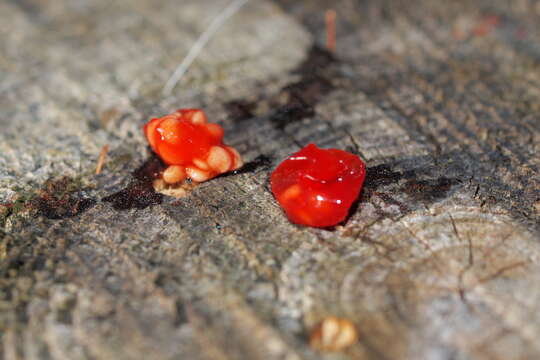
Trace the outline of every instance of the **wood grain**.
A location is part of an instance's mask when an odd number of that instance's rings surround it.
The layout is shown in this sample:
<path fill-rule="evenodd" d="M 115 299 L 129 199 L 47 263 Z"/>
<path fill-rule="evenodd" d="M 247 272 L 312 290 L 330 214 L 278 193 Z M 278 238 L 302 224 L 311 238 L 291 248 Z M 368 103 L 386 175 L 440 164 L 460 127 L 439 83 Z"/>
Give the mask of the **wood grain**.
<path fill-rule="evenodd" d="M 227 1 L 141 2 L 8 0 L 0 2 L 0 124 L 3 130 L 0 136 L 0 353 L 4 359 L 530 359 L 540 358 L 540 261 L 540 68 L 540 7 L 537 1 L 351 1 L 252 1 L 225 25 L 170 96 L 162 96 L 162 86 L 198 36 Z M 205 107 L 211 120 L 224 125 L 227 142 L 239 150 L 250 165 L 243 171 L 206 182 L 180 200 L 155 195 L 144 185 L 153 162 L 140 128 L 148 118 L 185 106 Z M 290 225 L 267 188 L 269 173 L 286 155 L 311 142 L 358 153 L 369 166 L 365 187 L 347 222 L 329 231 Z M 359 331 L 359 343 L 330 357 L 309 348 L 309 331 L 328 315 L 350 319 Z M 336 51 L 332 55 L 325 50 L 324 12 L 336 10 Z M 105 143 L 111 147 L 101 174 L 94 174 L 99 151 Z M 122 207 L 108 200 L 124 193 Z"/>

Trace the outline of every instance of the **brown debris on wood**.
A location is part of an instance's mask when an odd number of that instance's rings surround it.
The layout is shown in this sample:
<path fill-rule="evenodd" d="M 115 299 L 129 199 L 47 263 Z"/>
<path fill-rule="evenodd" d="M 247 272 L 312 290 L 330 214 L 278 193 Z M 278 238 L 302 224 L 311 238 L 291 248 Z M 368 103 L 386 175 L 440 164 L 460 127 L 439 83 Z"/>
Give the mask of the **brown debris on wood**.
<path fill-rule="evenodd" d="M 347 360 L 404 359 L 539 359 L 540 318 L 540 187 L 539 166 L 540 70 L 537 64 L 540 14 L 537 2 L 412 0 L 250 1 L 208 43 L 170 96 L 162 96 L 163 83 L 225 2 L 183 0 L 180 12 L 177 1 L 163 0 L 155 7 L 146 2 L 91 0 L 78 7 L 64 1 L 0 1 L 0 71 L 8 70 L 0 88 L 1 122 L 0 153 L 0 357 L 18 359 L 188 359 L 319 360 L 331 357 Z M 272 166 L 310 141 L 322 147 L 352 150 L 366 160 L 367 175 L 362 195 L 345 222 L 333 230 L 302 228 L 289 223 L 267 187 Z M 155 156 L 143 164 L 148 152 L 141 128 L 149 117 L 186 106 L 202 107 L 226 129 L 227 139 L 250 161 L 239 170 L 205 183 L 180 200 L 167 199 L 153 188 L 164 166 Z M 337 331 L 326 337 L 318 323 L 330 314 L 338 314 L 355 326 L 358 341 L 346 348 Z M 338 55 L 326 48 L 325 10 L 339 10 Z M 98 176 L 94 176 L 96 140 L 116 150 Z M 498 22 L 489 18 L 477 37 L 472 31 L 484 15 L 505 14 Z M 113 117 L 109 126 L 99 127 L 100 114 Z M 118 109 L 118 114 L 104 114 L 102 109 Z M 324 348 L 340 351 L 329 355 Z"/>
<path fill-rule="evenodd" d="M 165 169 L 165 166 L 157 156 L 153 155 L 132 173 L 132 178 L 127 187 L 120 191 L 103 198 L 102 201 L 111 203 L 114 208 L 118 210 L 126 210 L 134 208 L 139 209 L 143 209 L 149 206 L 160 204 L 164 196 L 156 192 L 154 188 L 153 182 L 160 177 L 160 173 Z"/>
<path fill-rule="evenodd" d="M 96 167 L 95 173 L 96 175 L 100 174 L 105 163 L 107 152 L 108 154 L 109 149 L 109 145 L 104 145 L 102 148 L 98 158 L 98 161 Z"/>
<path fill-rule="evenodd" d="M 49 219 L 60 219 L 77 216 L 94 205 L 96 200 L 81 195 L 79 186 L 75 181 L 68 177 L 64 177 L 56 180 L 52 179 L 46 182 L 42 188 L 34 198 L 29 202 L 29 206 L 37 210 L 39 214 Z"/>
<path fill-rule="evenodd" d="M 336 11 L 332 9 L 325 11 L 326 34 L 326 45 L 327 49 L 331 52 L 335 52 L 336 48 Z"/>

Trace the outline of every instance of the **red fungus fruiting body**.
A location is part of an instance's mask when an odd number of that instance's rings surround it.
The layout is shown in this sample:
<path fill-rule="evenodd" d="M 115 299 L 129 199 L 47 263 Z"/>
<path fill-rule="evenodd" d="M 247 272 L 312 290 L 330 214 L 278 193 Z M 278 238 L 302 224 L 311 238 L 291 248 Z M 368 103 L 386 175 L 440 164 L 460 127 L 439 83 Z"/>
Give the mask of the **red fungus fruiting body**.
<path fill-rule="evenodd" d="M 271 188 L 275 197 L 287 215 L 290 221 L 297 224 L 315 227 L 326 227 L 333 226 L 345 220 L 351 206 L 360 193 L 365 177 L 365 165 L 359 157 L 350 153 L 337 149 L 321 149 L 313 144 L 309 144 L 283 161 L 274 171 L 271 176 Z"/>
<path fill-rule="evenodd" d="M 145 134 L 152 149 L 165 163 L 169 165 L 162 175 L 164 181 L 169 184 L 181 183 L 188 178 L 195 182 L 203 182 L 219 175 L 239 168 L 243 164 L 239 153 L 233 148 L 223 144 L 224 131 L 220 125 L 207 122 L 207 117 L 201 109 L 181 109 L 171 114 L 150 120 L 144 127 Z"/>

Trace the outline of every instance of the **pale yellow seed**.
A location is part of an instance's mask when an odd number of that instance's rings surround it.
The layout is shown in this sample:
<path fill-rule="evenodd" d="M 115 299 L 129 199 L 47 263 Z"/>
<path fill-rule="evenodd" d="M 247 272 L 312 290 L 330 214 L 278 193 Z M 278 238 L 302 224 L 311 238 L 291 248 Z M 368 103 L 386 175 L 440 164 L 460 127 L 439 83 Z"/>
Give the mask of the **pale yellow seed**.
<path fill-rule="evenodd" d="M 337 349 L 342 349 L 347 347 L 353 344 L 357 341 L 357 334 L 356 330 L 353 325 L 346 321 L 343 318 L 340 322 L 340 331 L 334 341 L 334 347 Z"/>
<path fill-rule="evenodd" d="M 206 123 L 206 117 L 203 111 L 198 111 L 194 113 L 193 114 L 191 120 L 193 124 L 197 124 L 198 125 Z"/>
<path fill-rule="evenodd" d="M 234 159 L 231 159 L 231 155 L 221 146 L 214 146 L 210 149 L 207 160 L 209 166 L 214 170 L 220 173 L 228 172 L 231 168 L 232 163 Z"/>
<path fill-rule="evenodd" d="M 172 184 L 180 182 L 185 180 L 187 175 L 186 176 L 186 172 L 183 167 L 176 165 L 171 165 L 164 171 L 162 177 L 165 182 L 169 184 Z"/>
<path fill-rule="evenodd" d="M 193 164 L 198 168 L 202 170 L 206 171 L 210 170 L 210 168 L 209 164 L 201 159 L 197 158 L 196 158 L 194 159 L 193 160 Z"/>
<path fill-rule="evenodd" d="M 338 336 L 340 331 L 340 324 L 338 319 L 334 318 L 327 318 L 322 322 L 322 326 L 321 341 L 323 345 L 329 345 L 333 343 Z"/>
<path fill-rule="evenodd" d="M 234 164 L 231 170 L 235 170 L 238 169 L 244 164 L 242 159 L 241 156 L 237 150 L 231 147 L 227 146 L 227 149 L 231 151 L 233 153 L 234 157 Z"/>
<path fill-rule="evenodd" d="M 352 345 L 358 341 L 358 334 L 356 328 L 352 322 L 346 319 L 331 316 L 326 318 L 311 331 L 310 342 L 311 347 L 321 351 L 340 351 Z"/>
<path fill-rule="evenodd" d="M 206 125 L 206 130 L 213 136 L 217 138 L 221 138 L 222 137 L 224 132 L 220 125 L 209 123 L 207 124 Z"/>
<path fill-rule="evenodd" d="M 188 177 L 192 179 L 195 182 L 203 182 L 209 179 L 211 175 L 207 172 L 197 168 L 193 167 L 186 167 L 186 172 Z"/>

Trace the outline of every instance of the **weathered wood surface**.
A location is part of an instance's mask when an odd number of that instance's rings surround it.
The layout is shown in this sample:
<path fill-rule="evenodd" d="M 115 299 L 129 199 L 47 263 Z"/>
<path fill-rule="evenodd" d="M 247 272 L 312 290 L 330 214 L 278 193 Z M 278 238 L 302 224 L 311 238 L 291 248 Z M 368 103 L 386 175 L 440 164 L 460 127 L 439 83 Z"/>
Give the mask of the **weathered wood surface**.
<path fill-rule="evenodd" d="M 196 38 L 227 2 L 223 1 L 2 0 L 0 6 L 0 187 L 2 238 L 0 246 L 0 353 L 7 359 L 540 359 L 540 154 L 540 3 L 536 1 L 431 1 L 250 1 L 212 40 L 171 96 L 163 96 L 160 90 Z M 249 160 L 264 156 L 244 173 L 220 178 L 204 184 L 180 201 L 153 195 L 130 174 L 150 157 L 139 127 L 149 118 L 185 106 L 200 106 L 226 128 L 227 138 Z M 368 162 L 368 177 L 362 197 L 347 222 L 332 231 L 296 227 L 286 220 L 266 187 L 269 172 L 284 156 L 310 142 L 357 151 Z M 344 316 L 355 322 L 360 332 L 360 342 L 342 353 L 326 355 L 308 349 L 308 331 L 326 315 Z M 319 47 L 324 43 L 323 12 L 331 6 L 338 10 L 337 51 L 334 59 Z M 108 143 L 111 149 L 102 175 L 92 174 L 101 147 Z"/>

